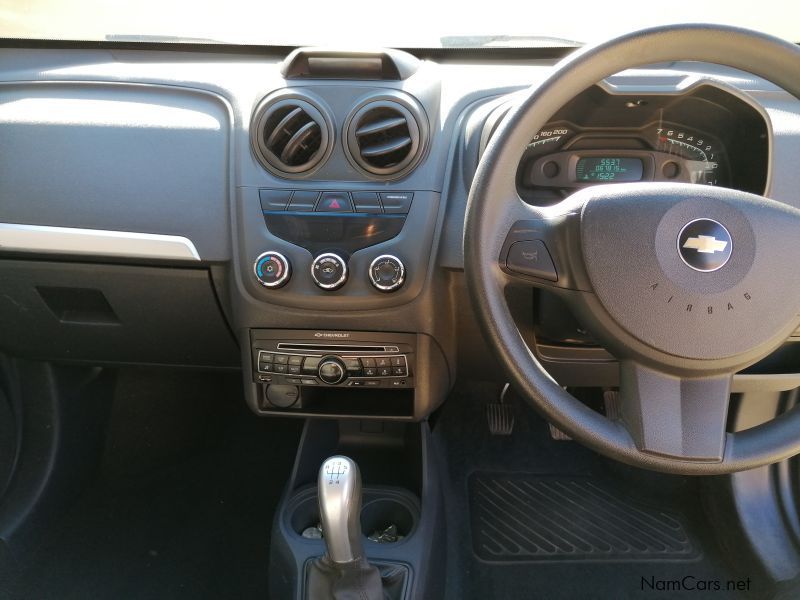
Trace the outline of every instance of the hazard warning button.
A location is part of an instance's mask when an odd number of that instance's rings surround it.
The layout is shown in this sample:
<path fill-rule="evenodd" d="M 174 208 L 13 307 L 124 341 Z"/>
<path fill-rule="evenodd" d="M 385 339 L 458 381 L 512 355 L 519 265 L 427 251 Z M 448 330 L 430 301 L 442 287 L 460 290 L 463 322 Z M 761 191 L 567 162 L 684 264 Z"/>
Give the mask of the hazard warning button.
<path fill-rule="evenodd" d="M 316 206 L 316 212 L 353 212 L 353 208 L 349 193 L 347 192 L 323 192 Z"/>

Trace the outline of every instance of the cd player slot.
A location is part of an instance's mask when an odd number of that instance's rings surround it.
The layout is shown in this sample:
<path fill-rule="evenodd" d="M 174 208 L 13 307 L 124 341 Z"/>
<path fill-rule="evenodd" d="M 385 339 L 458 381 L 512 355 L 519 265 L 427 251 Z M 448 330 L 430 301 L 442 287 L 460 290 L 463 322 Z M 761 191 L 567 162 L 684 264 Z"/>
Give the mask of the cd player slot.
<path fill-rule="evenodd" d="M 364 353 L 387 352 L 398 352 L 397 346 L 352 345 L 296 343 L 279 342 L 276 349 L 288 351 L 294 350 L 299 351 L 330 352 L 336 353 L 339 352 L 360 352 Z"/>

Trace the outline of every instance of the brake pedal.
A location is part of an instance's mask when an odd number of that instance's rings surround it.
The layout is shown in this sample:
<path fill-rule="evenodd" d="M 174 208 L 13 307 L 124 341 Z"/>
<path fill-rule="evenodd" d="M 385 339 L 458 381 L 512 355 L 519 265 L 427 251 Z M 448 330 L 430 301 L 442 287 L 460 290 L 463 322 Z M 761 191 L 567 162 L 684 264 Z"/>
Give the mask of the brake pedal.
<path fill-rule="evenodd" d="M 507 394 L 510 388 L 509 384 L 506 383 L 500 395 L 499 402 L 488 404 L 486 413 L 489 430 L 492 435 L 511 435 L 514 427 L 515 419 L 512 405 L 507 398 Z"/>

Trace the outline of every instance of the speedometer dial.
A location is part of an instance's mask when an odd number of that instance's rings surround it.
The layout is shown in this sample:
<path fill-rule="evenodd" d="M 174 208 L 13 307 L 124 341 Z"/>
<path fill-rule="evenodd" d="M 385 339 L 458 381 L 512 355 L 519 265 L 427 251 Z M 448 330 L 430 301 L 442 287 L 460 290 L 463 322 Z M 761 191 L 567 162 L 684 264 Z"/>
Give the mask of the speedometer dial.
<path fill-rule="evenodd" d="M 655 139 L 655 148 L 660 151 L 678 156 L 684 159 L 683 165 L 689 172 L 690 182 L 710 185 L 719 185 L 726 166 L 724 159 L 722 146 L 716 139 L 701 132 L 675 124 L 659 122 L 650 129 Z"/>
<path fill-rule="evenodd" d="M 548 124 L 534 136 L 526 148 L 526 155 L 531 156 L 545 154 L 555 152 L 565 144 L 574 134 L 573 129 L 566 123 L 561 122 Z"/>

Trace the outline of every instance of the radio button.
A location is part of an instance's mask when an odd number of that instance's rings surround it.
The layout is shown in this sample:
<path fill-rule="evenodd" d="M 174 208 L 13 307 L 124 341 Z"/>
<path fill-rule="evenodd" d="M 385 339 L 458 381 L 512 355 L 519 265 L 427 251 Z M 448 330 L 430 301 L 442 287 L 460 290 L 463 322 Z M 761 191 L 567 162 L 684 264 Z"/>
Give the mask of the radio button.
<path fill-rule="evenodd" d="M 359 371 L 361 368 L 361 364 L 358 358 L 343 357 L 343 361 L 348 371 Z"/>
<path fill-rule="evenodd" d="M 361 358 L 361 363 L 364 368 L 372 367 L 373 368 L 376 366 L 375 359 L 370 357 L 363 357 L 365 358 Z"/>
<path fill-rule="evenodd" d="M 407 369 L 404 367 L 393 367 L 392 372 L 394 376 L 405 376 L 409 373 L 407 373 Z"/>
<path fill-rule="evenodd" d="M 326 383 L 333 385 L 340 383 L 346 379 L 347 375 L 344 365 L 338 358 L 327 357 L 319 365 L 318 377 Z"/>
<path fill-rule="evenodd" d="M 311 373 L 316 374 L 318 370 L 321 361 L 321 357 L 306 357 L 303 366 L 303 372 L 311 374 Z"/>
<path fill-rule="evenodd" d="M 374 367 L 365 367 L 363 370 L 363 376 L 368 377 L 373 377 L 377 375 L 377 369 Z"/>
<path fill-rule="evenodd" d="M 378 367 L 390 367 L 391 365 L 390 358 L 388 357 L 376 357 L 375 359 L 377 368 Z"/>
<path fill-rule="evenodd" d="M 405 366 L 405 357 L 403 356 L 394 356 L 396 357 L 391 357 L 391 365 L 394 367 L 398 367 Z"/>
<path fill-rule="evenodd" d="M 389 367 L 379 367 L 378 370 L 378 374 L 380 377 L 384 377 L 391 376 L 392 374 L 392 369 Z"/>

